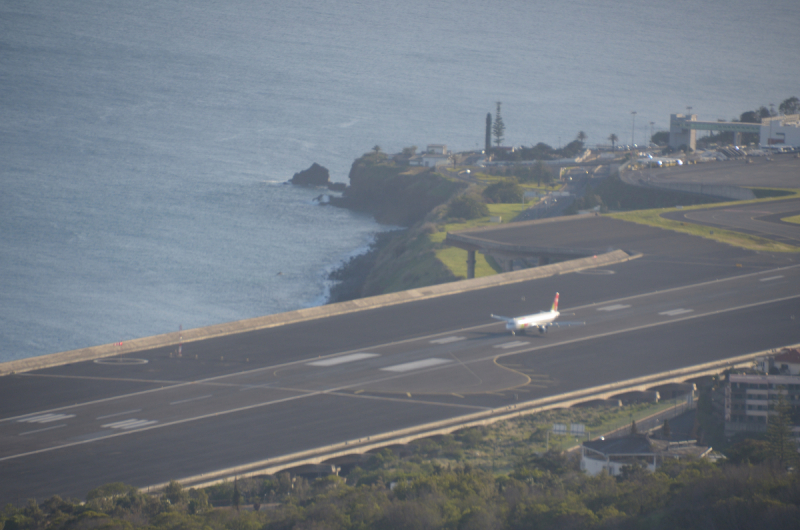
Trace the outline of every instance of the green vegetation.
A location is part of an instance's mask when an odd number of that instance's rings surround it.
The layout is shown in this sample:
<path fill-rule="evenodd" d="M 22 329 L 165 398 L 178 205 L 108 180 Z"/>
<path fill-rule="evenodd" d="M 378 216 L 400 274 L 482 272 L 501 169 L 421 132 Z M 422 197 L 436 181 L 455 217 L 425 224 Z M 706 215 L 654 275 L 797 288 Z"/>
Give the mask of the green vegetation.
<path fill-rule="evenodd" d="M 800 248 L 752 235 L 717 228 L 671 220 L 664 218 L 662 214 L 678 210 L 678 208 L 662 208 L 609 214 L 612 217 L 619 219 L 657 227 L 698 236 L 739 247 L 758 251 L 777 252 L 799 252 Z M 768 198 L 748 201 L 729 202 L 717 204 L 713 207 L 726 207 L 734 204 L 738 205 L 773 200 Z M 703 205 L 683 207 L 683 211 L 708 207 Z M 800 194 L 798 190 L 789 190 L 793 196 Z"/>
<path fill-rule="evenodd" d="M 664 146 L 668 145 L 669 141 L 669 131 L 661 131 L 654 133 L 651 137 L 651 142 L 656 145 Z"/>
<path fill-rule="evenodd" d="M 780 219 L 782 220 L 782 221 L 791 223 L 800 224 L 800 215 L 796 216 L 788 217 Z"/>
<path fill-rule="evenodd" d="M 399 161 L 389 158 L 379 149 L 364 155 L 353 163 L 350 173 L 350 186 L 346 189 L 341 198 L 332 198 L 331 203 L 337 205 L 373 214 L 378 222 L 391 225 L 410 226 L 421 221 L 435 207 L 446 202 L 458 191 L 464 188 L 464 184 L 448 178 L 431 168 L 419 167 L 410 167 Z"/>
<path fill-rule="evenodd" d="M 482 196 L 487 202 L 494 203 L 522 203 L 524 196 L 524 190 L 515 180 L 510 180 L 497 182 L 486 187 L 483 191 Z"/>
<path fill-rule="evenodd" d="M 488 216 L 489 212 L 487 205 L 479 198 L 471 195 L 464 194 L 454 198 L 449 203 L 447 209 L 447 219 L 456 219 L 471 220 Z"/>
<path fill-rule="evenodd" d="M 576 213 L 580 210 L 587 210 L 599 205 L 602 212 L 612 210 L 634 210 L 671 207 L 678 205 L 701 205 L 722 202 L 722 200 L 696 194 L 653 188 L 646 188 L 627 184 L 616 175 L 603 180 L 582 197 L 577 199 L 566 213 Z"/>
<path fill-rule="evenodd" d="M 498 148 L 502 144 L 504 137 L 505 126 L 501 116 L 501 102 L 497 101 L 496 113 L 493 126 L 492 127 L 492 131 L 495 138 L 495 143 Z"/>

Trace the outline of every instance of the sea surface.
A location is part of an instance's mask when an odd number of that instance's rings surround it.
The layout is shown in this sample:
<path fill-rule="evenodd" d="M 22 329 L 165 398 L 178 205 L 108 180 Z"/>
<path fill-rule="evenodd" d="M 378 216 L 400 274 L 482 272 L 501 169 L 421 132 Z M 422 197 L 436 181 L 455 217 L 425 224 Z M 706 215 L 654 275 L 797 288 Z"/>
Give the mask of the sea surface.
<path fill-rule="evenodd" d="M 555 0 L 494 2 L 474 0 L 407 1 L 90 0 L 3 0 L 0 4 L 0 362 L 319 305 L 327 301 L 327 273 L 366 247 L 381 228 L 369 217 L 317 204 L 321 191 L 284 185 L 292 175 L 316 162 L 330 169 L 333 181 L 346 182 L 351 161 L 377 145 L 388 152 L 440 142 L 457 151 L 483 147 L 485 118 L 501 100 L 507 145 L 566 144 L 584 130 L 589 145 L 607 143 L 612 132 L 624 143 L 644 143 L 652 131 L 667 130 L 670 115 L 691 109 L 702 120 L 731 119 L 742 112 L 800 95 L 800 2 L 733 0 Z"/>

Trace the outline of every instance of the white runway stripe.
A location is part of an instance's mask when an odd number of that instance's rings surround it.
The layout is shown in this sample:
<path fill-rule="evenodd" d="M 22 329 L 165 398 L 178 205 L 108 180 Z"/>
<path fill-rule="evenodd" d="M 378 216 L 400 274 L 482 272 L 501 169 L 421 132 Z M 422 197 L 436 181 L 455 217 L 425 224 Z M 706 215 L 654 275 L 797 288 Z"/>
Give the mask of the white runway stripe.
<path fill-rule="evenodd" d="M 430 358 L 424 360 L 416 361 L 383 368 L 380 370 L 395 372 L 402 372 L 420 369 L 438 365 L 452 362 L 451 360 L 436 358 Z"/>
<path fill-rule="evenodd" d="M 779 276 L 774 276 L 760 279 L 759 281 L 763 282 L 770 281 L 783 278 L 785 277 L 782 275 L 777 275 Z"/>
<path fill-rule="evenodd" d="M 307 363 L 310 366 L 320 366 L 324 367 L 347 363 L 377 356 L 380 354 L 370 353 L 355 353 L 353 354 L 345 355 Z"/>
<path fill-rule="evenodd" d="M 690 309 L 678 308 L 680 309 L 676 309 L 668 311 L 658 313 L 659 315 L 670 316 L 676 316 L 682 314 L 688 313 L 693 311 L 694 310 Z"/>
<path fill-rule="evenodd" d="M 510 348 L 527 345 L 530 342 L 526 341 L 511 341 L 513 342 L 502 343 L 504 344 L 495 345 L 494 348 L 510 349 Z"/>
<path fill-rule="evenodd" d="M 17 420 L 18 422 L 35 423 L 46 423 L 65 419 L 75 417 L 75 414 L 59 414 L 49 413 L 40 415 L 27 417 Z"/>
<path fill-rule="evenodd" d="M 615 304 L 613 305 L 597 308 L 597 311 L 612 311 L 619 310 L 631 307 L 630 305 L 622 304 Z"/>
<path fill-rule="evenodd" d="M 109 428 L 127 430 L 141 427 L 158 423 L 157 421 L 153 420 L 148 420 L 130 419 L 124 421 L 116 422 L 102 425 L 103 428 Z"/>
<path fill-rule="evenodd" d="M 443 338 L 437 339 L 436 339 L 429 341 L 432 343 L 441 344 L 445 344 L 458 341 L 464 340 L 466 337 L 458 336 L 452 336 Z"/>

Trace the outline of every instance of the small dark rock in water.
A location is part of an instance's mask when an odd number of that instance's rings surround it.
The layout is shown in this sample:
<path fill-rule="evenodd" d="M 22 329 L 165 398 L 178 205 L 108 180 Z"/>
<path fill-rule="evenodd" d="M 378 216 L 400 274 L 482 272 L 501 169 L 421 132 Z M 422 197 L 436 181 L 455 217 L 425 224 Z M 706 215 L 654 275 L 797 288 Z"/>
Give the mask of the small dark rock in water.
<path fill-rule="evenodd" d="M 314 162 L 311 167 L 306 170 L 294 174 L 294 175 L 290 181 L 293 184 L 303 186 L 328 186 L 329 182 L 329 173 L 328 169 Z"/>

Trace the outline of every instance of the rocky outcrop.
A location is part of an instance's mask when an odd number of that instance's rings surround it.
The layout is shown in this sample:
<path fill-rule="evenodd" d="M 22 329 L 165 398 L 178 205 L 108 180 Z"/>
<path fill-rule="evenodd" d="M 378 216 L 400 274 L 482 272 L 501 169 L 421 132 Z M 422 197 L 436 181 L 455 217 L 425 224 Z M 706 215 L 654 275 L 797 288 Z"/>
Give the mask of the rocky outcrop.
<path fill-rule="evenodd" d="M 328 169 L 314 162 L 312 166 L 305 170 L 294 174 L 290 182 L 295 185 L 314 187 L 327 187 L 330 182 Z"/>
<path fill-rule="evenodd" d="M 331 197 L 331 204 L 372 214 L 379 223 L 408 227 L 421 221 L 435 207 L 445 202 L 457 191 L 464 187 L 464 184 L 447 179 L 432 168 L 412 167 L 397 164 L 382 153 L 369 153 L 356 160 L 353 164 L 349 176 L 350 184 L 340 197 Z"/>

